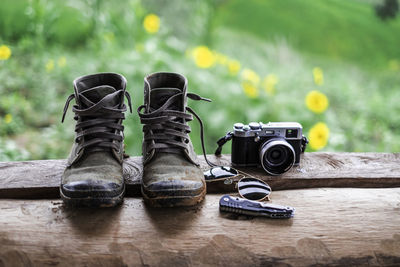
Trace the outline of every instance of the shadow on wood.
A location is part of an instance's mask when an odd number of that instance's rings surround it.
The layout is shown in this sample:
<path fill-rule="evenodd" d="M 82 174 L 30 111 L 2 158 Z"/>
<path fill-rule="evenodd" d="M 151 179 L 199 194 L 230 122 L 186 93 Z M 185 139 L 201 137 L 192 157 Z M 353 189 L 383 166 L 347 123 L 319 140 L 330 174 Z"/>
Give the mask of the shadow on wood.
<path fill-rule="evenodd" d="M 400 266 L 400 237 L 399 233 L 400 217 L 400 188 L 372 189 L 355 189 L 321 188 L 272 192 L 272 203 L 294 206 L 297 210 L 294 218 L 287 220 L 270 219 L 238 215 L 232 216 L 220 213 L 218 207 L 220 195 L 208 194 L 203 204 L 197 207 L 174 209 L 154 209 L 146 207 L 141 198 L 126 198 L 122 206 L 115 209 L 68 209 L 58 200 L 0 200 L 0 266 L 11 266 L 323 266 Z"/>

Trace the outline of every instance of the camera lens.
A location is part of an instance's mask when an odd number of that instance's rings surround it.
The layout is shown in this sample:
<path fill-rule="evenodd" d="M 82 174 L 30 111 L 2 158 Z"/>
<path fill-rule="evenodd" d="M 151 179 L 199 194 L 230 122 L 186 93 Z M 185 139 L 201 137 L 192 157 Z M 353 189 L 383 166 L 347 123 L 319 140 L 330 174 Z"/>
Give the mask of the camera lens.
<path fill-rule="evenodd" d="M 269 161 L 276 162 L 280 162 L 284 154 L 284 150 L 282 153 L 282 149 L 279 148 L 281 147 L 275 147 L 274 150 L 270 151 L 270 158 L 271 160 Z"/>
<path fill-rule="evenodd" d="M 283 173 L 289 170 L 293 165 L 295 161 L 295 153 L 293 147 L 287 142 L 283 139 L 271 139 L 266 142 L 261 146 L 260 153 L 260 158 L 262 166 L 266 172 L 272 175 L 278 175 Z"/>

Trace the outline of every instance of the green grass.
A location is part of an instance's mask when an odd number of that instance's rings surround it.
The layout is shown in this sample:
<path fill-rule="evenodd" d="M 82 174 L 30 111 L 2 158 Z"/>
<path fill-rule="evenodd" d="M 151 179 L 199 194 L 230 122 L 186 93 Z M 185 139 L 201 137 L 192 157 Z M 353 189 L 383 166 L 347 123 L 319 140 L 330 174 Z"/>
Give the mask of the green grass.
<path fill-rule="evenodd" d="M 387 68 L 388 60 L 400 58 L 400 23 L 399 19 L 383 22 L 375 15 L 373 7 L 370 3 L 359 1 L 328 0 L 324 1 L 306 0 L 301 1 L 295 0 L 282 1 L 276 0 L 267 1 L 259 0 L 244 1 L 234 0 L 225 2 L 218 10 L 215 25 L 224 27 L 229 25 L 229 29 L 250 33 L 269 42 L 275 42 L 284 38 L 296 49 L 307 54 L 320 55 L 337 60 L 347 60 L 362 66 L 372 68 Z"/>

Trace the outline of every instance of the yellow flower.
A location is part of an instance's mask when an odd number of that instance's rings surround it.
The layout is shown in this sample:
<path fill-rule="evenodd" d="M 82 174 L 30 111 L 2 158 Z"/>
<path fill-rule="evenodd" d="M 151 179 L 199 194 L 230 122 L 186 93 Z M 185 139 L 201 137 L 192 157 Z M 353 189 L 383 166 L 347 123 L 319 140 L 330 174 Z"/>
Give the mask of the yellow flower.
<path fill-rule="evenodd" d="M 59 58 L 57 62 L 58 66 L 61 68 L 65 67 L 67 62 L 67 61 L 65 56 L 63 56 Z"/>
<path fill-rule="evenodd" d="M 235 60 L 229 60 L 227 64 L 228 70 L 231 75 L 235 75 L 240 71 L 241 65 L 239 61 Z"/>
<path fill-rule="evenodd" d="M 197 46 L 193 51 L 193 55 L 195 63 L 198 67 L 203 68 L 207 68 L 212 67 L 215 63 L 216 59 L 214 54 L 208 47 L 204 46 Z"/>
<path fill-rule="evenodd" d="M 322 113 L 326 110 L 329 105 L 329 103 L 328 99 L 325 94 L 315 90 L 313 90 L 307 94 L 305 101 L 307 108 L 311 110 L 312 112 L 317 113 L 317 114 Z"/>
<path fill-rule="evenodd" d="M 264 89 L 268 94 L 273 95 L 275 94 L 275 86 L 278 82 L 278 77 L 274 74 L 268 74 L 264 79 L 262 85 Z"/>
<path fill-rule="evenodd" d="M 242 79 L 246 81 L 251 82 L 253 85 L 258 86 L 260 81 L 260 78 L 258 74 L 254 71 L 250 69 L 246 68 L 242 71 L 241 75 Z"/>
<path fill-rule="evenodd" d="M 314 83 L 317 85 L 323 85 L 324 80 L 323 76 L 323 72 L 321 68 L 317 67 L 315 67 L 314 69 L 313 67 L 312 74 L 313 72 Z"/>
<path fill-rule="evenodd" d="M 10 58 L 11 54 L 11 50 L 8 46 L 4 45 L 3 45 L 1 46 L 0 47 L 0 60 L 6 60 Z"/>
<path fill-rule="evenodd" d="M 242 82 L 242 86 L 245 94 L 250 98 L 256 98 L 259 94 L 257 87 L 252 84 L 251 82 L 245 81 L 246 82 Z"/>
<path fill-rule="evenodd" d="M 400 70 L 400 62 L 398 60 L 394 59 L 393 59 L 389 61 L 389 69 L 392 71 L 396 71 Z"/>
<path fill-rule="evenodd" d="M 12 115 L 10 114 L 6 114 L 4 117 L 4 121 L 7 125 L 8 124 L 12 122 Z"/>
<path fill-rule="evenodd" d="M 143 25 L 144 29 L 149 33 L 153 34 L 159 31 L 160 25 L 160 19 L 157 15 L 153 14 L 149 14 L 144 18 Z"/>
<path fill-rule="evenodd" d="M 51 60 L 48 60 L 45 66 L 47 72 L 51 72 L 54 68 L 55 67 L 54 60 L 50 59 Z"/>
<path fill-rule="evenodd" d="M 315 150 L 319 150 L 325 147 L 328 141 L 329 137 L 329 129 L 325 123 L 319 122 L 312 127 L 309 132 L 309 143 L 311 148 Z"/>

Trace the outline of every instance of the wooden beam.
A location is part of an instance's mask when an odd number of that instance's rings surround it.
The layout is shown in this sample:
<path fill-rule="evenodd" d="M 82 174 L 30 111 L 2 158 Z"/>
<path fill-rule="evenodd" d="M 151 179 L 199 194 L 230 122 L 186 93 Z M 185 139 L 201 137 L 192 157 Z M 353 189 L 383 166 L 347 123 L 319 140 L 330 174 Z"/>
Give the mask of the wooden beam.
<path fill-rule="evenodd" d="M 268 176 L 262 169 L 241 169 L 244 171 L 268 182 L 273 190 L 327 187 L 400 187 L 400 153 L 305 153 L 302 158 L 300 166 L 292 168 L 289 172 L 277 177 Z M 17 162 L 0 162 L 0 198 L 23 198 L 30 199 L 59 198 L 59 185 L 65 165 L 65 160 L 43 160 L 39 161 Z M 130 157 L 124 163 L 124 174 L 126 182 L 126 196 L 140 196 L 140 183 L 142 171 L 141 157 Z M 235 191 L 234 183 L 228 184 L 223 181 L 208 182 L 208 193 Z M 213 155 L 208 155 L 210 161 L 223 165 L 230 165 L 230 155 L 225 155 L 217 158 Z M 204 170 L 209 169 L 202 156 L 198 157 Z"/>
<path fill-rule="evenodd" d="M 272 203 L 294 206 L 297 210 L 294 218 L 287 220 L 256 218 L 220 213 L 218 209 L 218 201 L 221 195 L 208 194 L 202 205 L 194 208 L 168 209 L 153 209 L 145 206 L 141 198 L 126 198 L 122 206 L 112 209 L 66 209 L 60 200 L 0 200 L 0 266 L 217 266 L 319 266 L 323 265 L 336 266 L 400 266 L 400 188 L 373 189 L 323 188 L 321 189 L 287 190 L 272 193 Z"/>

